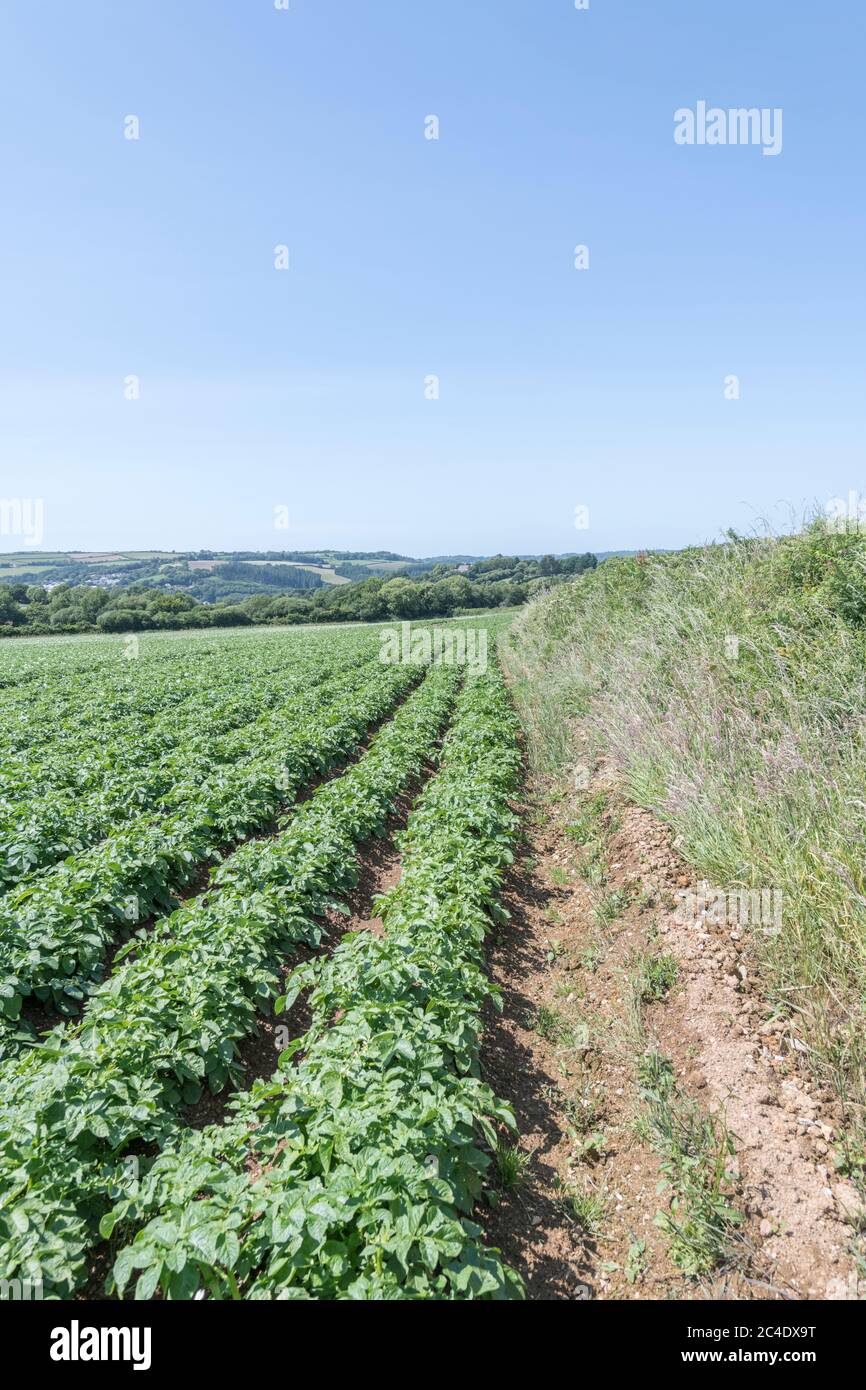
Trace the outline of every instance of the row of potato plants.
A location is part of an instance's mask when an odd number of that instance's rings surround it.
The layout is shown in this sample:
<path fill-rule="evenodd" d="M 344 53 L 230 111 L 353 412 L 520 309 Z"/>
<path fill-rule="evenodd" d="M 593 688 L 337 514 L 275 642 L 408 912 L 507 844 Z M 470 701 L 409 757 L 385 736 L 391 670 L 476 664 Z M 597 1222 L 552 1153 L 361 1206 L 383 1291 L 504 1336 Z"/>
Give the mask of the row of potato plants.
<path fill-rule="evenodd" d="M 315 959 L 295 970 L 281 1005 L 288 1009 L 304 990 L 313 1023 L 282 1055 L 277 1073 L 236 1101 L 231 1122 L 189 1133 L 163 1152 L 102 1221 L 102 1234 L 122 1243 L 114 1263 L 111 1287 L 136 1297 L 286 1299 L 504 1299 L 522 1296 L 522 1283 L 494 1250 L 485 1248 L 473 1217 L 499 1124 L 513 1127 L 513 1116 L 480 1078 L 481 1005 L 495 992 L 484 970 L 483 941 L 491 920 L 505 915 L 499 901 L 503 872 L 511 860 L 518 819 L 510 802 L 521 776 L 517 724 L 501 678 L 492 673 L 467 683 L 436 779 L 429 782 L 402 838 L 403 870 L 400 882 L 378 904 L 385 932 L 348 934 L 330 959 Z"/>
<path fill-rule="evenodd" d="M 129 732 L 112 742 L 110 765 L 104 766 L 105 750 L 91 742 L 77 751 L 79 779 L 74 786 L 53 787 L 28 801 L 16 795 L 0 808 L 0 885 L 7 891 L 28 875 L 89 846 L 137 816 L 185 793 L 204 782 L 218 765 L 251 758 L 281 719 L 292 716 L 289 701 L 327 679 L 334 671 L 334 657 L 322 648 L 316 657 L 263 682 L 248 671 L 242 690 L 209 690 L 142 732 Z M 86 720 L 81 722 L 84 738 L 88 738 Z"/>
<path fill-rule="evenodd" d="M 9 1056 L 33 1043 L 32 1029 L 19 1021 L 23 1000 L 31 995 L 68 1015 L 78 1010 L 89 992 L 100 983 L 108 948 L 139 923 L 174 906 L 174 894 L 196 878 L 203 864 L 218 858 L 225 847 L 273 824 L 282 806 L 292 801 L 298 789 L 352 754 L 370 726 L 386 715 L 420 677 L 420 668 L 376 666 L 361 666 L 298 697 L 285 727 L 274 731 L 258 756 L 239 766 L 217 767 L 207 780 L 166 815 L 143 816 L 92 848 L 55 866 L 24 891 L 7 896 L 0 907 L 0 1005 L 5 1026 L 0 1034 L 0 1056 Z"/>
<path fill-rule="evenodd" d="M 241 1040 L 257 1031 L 259 1012 L 268 1008 L 280 984 L 280 967 L 301 942 L 317 946 L 322 934 L 321 917 L 355 881 L 354 846 L 382 831 L 400 793 L 421 770 L 450 715 L 458 679 L 453 670 L 434 669 L 374 737 L 367 752 L 341 776 L 322 785 L 273 839 L 247 842 L 220 866 L 216 889 L 178 910 L 147 938 L 129 943 L 129 956 L 92 997 L 79 1024 L 52 1032 L 42 1046 L 5 1064 L 0 1083 L 0 1278 L 42 1279 L 46 1296 L 70 1294 L 86 1277 L 86 1252 L 127 1168 L 123 1158 L 176 1137 L 184 1106 L 195 1102 L 205 1086 L 215 1093 L 244 1076 L 238 1053 Z M 418 669 L 393 668 L 394 678 L 410 690 Z"/>
<path fill-rule="evenodd" d="M 159 716 L 180 708 L 210 685 L 219 684 L 233 664 L 227 651 L 199 651 L 191 658 L 179 647 L 125 661 L 121 645 L 113 642 L 53 645 L 54 659 L 39 676 L 21 687 L 0 692 L 0 713 L 7 731 L 6 754 L 0 773 L 0 794 L 21 777 L 23 791 L 35 782 L 60 785 L 65 778 L 74 776 L 74 761 L 63 754 L 67 738 L 79 734 L 82 711 L 89 727 L 83 732 L 97 742 L 134 731 Z M 32 648 L 23 654 L 33 660 Z M 8 644 L 2 650 L 8 661 Z"/>
<path fill-rule="evenodd" d="M 288 680 L 317 669 L 338 669 L 359 648 L 357 638 L 343 649 L 336 644 L 284 641 L 281 648 L 264 640 L 261 645 L 186 657 L 181 647 L 171 664 L 142 658 L 126 663 L 118 652 L 109 671 L 101 662 L 89 681 L 72 682 L 72 703 L 53 679 L 44 693 L 54 720 L 25 700 L 16 707 L 0 697 L 0 718 L 7 735 L 0 765 L 0 817 L 37 815 L 39 803 L 50 797 L 85 797 L 126 776 L 138 776 L 178 746 L 178 740 L 223 708 L 238 720 L 253 719 L 281 700 Z M 22 746 L 15 749 L 15 730 Z M 42 738 L 38 743 L 34 721 Z"/>
<path fill-rule="evenodd" d="M 70 645 L 62 639 L 47 644 L 52 654 L 39 680 L 12 691 L 0 691 L 0 720 L 4 729 L 3 754 L 0 764 L 0 802 L 24 803 L 52 789 L 86 790 L 112 771 L 120 757 L 142 764 L 170 746 L 173 723 L 189 709 L 206 706 L 209 695 L 251 696 L 250 684 L 266 694 L 270 679 L 290 664 L 303 667 L 327 651 L 336 666 L 365 641 L 370 647 L 369 633 L 339 633 L 340 643 L 299 637 L 295 632 L 261 633 L 232 642 L 181 641 L 178 636 L 147 638 L 135 659 L 125 659 L 123 646 L 114 639 L 82 640 Z M 11 643 L 0 648 L 0 665 L 8 665 Z M 23 658 L 35 662 L 38 649 L 28 644 Z"/>

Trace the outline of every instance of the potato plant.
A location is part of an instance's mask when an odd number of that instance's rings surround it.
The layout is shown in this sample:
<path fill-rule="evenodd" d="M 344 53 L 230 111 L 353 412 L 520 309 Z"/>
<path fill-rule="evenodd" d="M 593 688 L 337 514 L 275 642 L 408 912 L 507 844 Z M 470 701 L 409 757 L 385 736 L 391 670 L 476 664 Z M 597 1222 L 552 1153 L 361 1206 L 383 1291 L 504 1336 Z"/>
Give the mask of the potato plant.
<path fill-rule="evenodd" d="M 91 997 L 78 1024 L 57 1028 L 41 1046 L 5 1063 L 0 1078 L 0 1277 L 42 1279 L 46 1295 L 67 1296 L 85 1279 L 87 1251 L 97 1237 L 99 1220 L 121 1194 L 142 1145 L 170 1143 L 183 1128 L 182 1109 L 209 1087 L 214 1093 L 242 1077 L 237 1052 L 242 1039 L 256 1032 L 259 1010 L 267 1008 L 277 989 L 280 963 L 302 942 L 315 946 L 321 938 L 320 918 L 354 883 L 354 846 L 382 830 L 398 796 L 427 760 L 449 718 L 459 678 L 457 671 L 434 669 L 413 693 L 422 672 L 414 666 L 382 667 L 375 707 L 356 698 L 344 715 L 359 722 L 354 742 L 372 719 L 386 715 L 399 694 L 408 696 L 372 740 L 365 754 L 341 776 L 324 783 L 273 838 L 247 841 L 223 862 L 209 891 L 175 911 L 143 938 L 133 938 L 110 978 Z M 334 752 L 343 746 L 337 729 L 325 731 L 324 746 Z"/>

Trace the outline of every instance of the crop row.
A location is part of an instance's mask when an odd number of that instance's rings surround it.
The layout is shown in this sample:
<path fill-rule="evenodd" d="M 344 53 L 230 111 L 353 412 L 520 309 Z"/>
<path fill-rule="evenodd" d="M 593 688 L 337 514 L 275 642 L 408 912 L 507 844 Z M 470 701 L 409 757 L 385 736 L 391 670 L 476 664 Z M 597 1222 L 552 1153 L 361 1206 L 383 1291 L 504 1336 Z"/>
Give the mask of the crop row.
<path fill-rule="evenodd" d="M 200 652 L 192 663 L 182 659 L 181 651 L 160 652 L 159 656 L 124 659 L 124 650 L 118 642 L 86 646 L 87 665 L 69 668 L 58 659 L 72 656 L 76 649 L 67 645 L 54 649 L 54 660 L 38 678 L 17 689 L 0 691 L 0 713 L 7 728 L 7 754 L 22 754 L 22 771 L 31 775 L 34 763 L 40 776 L 54 777 L 54 757 L 62 740 L 78 735 L 82 711 L 88 716 L 89 733 L 99 739 L 140 729 L 151 720 L 178 710 L 209 688 L 233 681 L 233 660 L 224 652 Z M 15 771 L 15 756 L 4 762 L 0 786 L 5 791 L 7 777 Z M 61 757 L 60 769 L 67 766 Z"/>
<path fill-rule="evenodd" d="M 280 723 L 292 718 L 292 703 L 333 674 L 333 658 L 322 650 L 317 660 L 269 682 L 267 687 L 248 676 L 245 690 L 220 699 L 218 691 L 204 695 L 143 736 L 126 735 L 124 739 L 114 738 L 111 748 L 112 765 L 105 766 L 105 750 L 97 746 L 79 754 L 76 786 L 50 789 L 29 802 L 17 796 L 0 820 L 0 883 L 6 891 L 28 874 L 84 849 L 165 800 L 178 800 L 207 779 L 219 764 L 246 760 L 262 747 Z"/>
<path fill-rule="evenodd" d="M 299 787 L 352 753 L 370 725 L 384 717 L 420 676 L 420 668 L 374 666 L 371 671 L 364 666 L 313 690 L 295 705 L 292 719 L 257 758 L 236 767 L 221 767 L 169 815 L 142 817 L 93 848 L 73 856 L 38 878 L 28 890 L 5 897 L 0 908 L 0 1002 L 6 1023 L 3 1039 L 6 1055 L 33 1041 L 28 1029 L 15 1025 L 24 999 L 31 994 L 67 1013 L 73 1012 L 100 979 L 107 949 L 117 936 L 173 904 L 173 894 L 190 882 L 205 862 L 215 859 L 226 846 L 273 824 L 281 806 L 291 801 Z"/>
<path fill-rule="evenodd" d="M 500 1299 L 521 1296 L 521 1282 L 493 1250 L 485 1249 L 472 1215 L 489 1161 L 482 1142 L 496 1143 L 496 1125 L 514 1120 L 479 1077 L 480 1010 L 492 990 L 483 968 L 482 943 L 491 918 L 503 914 L 497 902 L 504 865 L 510 863 L 517 819 L 509 804 L 520 773 L 515 719 L 499 676 L 491 674 L 468 682 L 444 748 L 441 770 L 425 791 L 404 835 L 401 882 L 376 906 L 384 921 L 383 938 L 365 931 L 346 937 L 329 960 L 316 959 L 293 972 L 284 1005 L 290 1006 L 301 990 L 308 991 L 313 1026 L 284 1052 L 275 1076 L 235 1102 L 236 1115 L 228 1124 L 188 1133 L 160 1155 L 102 1222 L 102 1235 L 127 1238 L 114 1263 L 113 1281 L 120 1292 L 133 1287 L 135 1297 L 289 1299 Z"/>
<path fill-rule="evenodd" d="M 99 662 L 93 675 L 68 682 L 70 690 L 48 679 L 38 699 L 14 700 L 0 696 L 0 714 L 6 734 L 0 773 L 0 809 L 19 810 L 49 793 L 83 795 L 115 777 L 118 769 L 144 768 L 177 746 L 178 735 L 223 706 L 239 720 L 254 718 L 281 699 L 290 662 L 292 673 L 333 670 L 345 665 L 360 645 L 357 637 L 344 643 L 265 642 L 251 649 L 246 647 L 183 658 L 181 649 L 170 663 L 142 656 L 129 663 L 117 652 L 110 668 Z"/>
<path fill-rule="evenodd" d="M 51 1033 L 43 1046 L 6 1064 L 0 1081 L 0 1278 L 42 1278 L 46 1293 L 68 1294 L 85 1276 L 85 1253 L 107 1208 L 130 1146 L 165 1141 L 176 1133 L 181 1107 L 196 1100 L 205 1085 L 216 1094 L 230 1079 L 240 1079 L 239 1042 L 257 1029 L 257 1016 L 277 992 L 280 964 L 299 942 L 317 945 L 322 933 L 317 919 L 355 880 L 354 845 L 381 831 L 398 795 L 422 767 L 453 707 L 456 673 L 434 669 L 374 738 L 367 753 L 340 777 L 321 786 L 274 839 L 242 845 L 217 871 L 219 888 L 173 913 L 92 997 L 79 1025 Z M 392 668 L 393 676 L 409 685 L 418 668 Z"/>

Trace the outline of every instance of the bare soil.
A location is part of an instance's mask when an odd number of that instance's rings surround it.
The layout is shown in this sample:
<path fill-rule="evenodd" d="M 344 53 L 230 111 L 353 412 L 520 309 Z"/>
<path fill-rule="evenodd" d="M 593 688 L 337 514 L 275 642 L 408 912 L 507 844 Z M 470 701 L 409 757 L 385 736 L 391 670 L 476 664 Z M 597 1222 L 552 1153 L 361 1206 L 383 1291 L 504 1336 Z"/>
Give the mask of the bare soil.
<path fill-rule="evenodd" d="M 381 934 L 382 922 L 374 913 L 374 902 L 399 880 L 401 860 L 395 837 L 406 825 L 418 788 L 418 783 L 400 794 L 382 836 L 368 840 L 359 846 L 355 865 L 357 876 L 356 883 L 346 898 L 347 915 L 333 910 L 319 919 L 324 931 L 323 939 L 317 949 L 300 944 L 280 968 L 284 985 L 293 970 L 301 963 L 336 947 L 346 933 L 357 930 L 370 930 Z M 262 1011 L 257 1017 L 257 1030 L 239 1043 L 238 1060 L 244 1072 L 239 1087 L 225 1089 L 215 1096 L 206 1090 L 196 1104 L 182 1110 L 184 1123 L 195 1129 L 224 1122 L 233 1095 L 272 1075 L 276 1069 L 279 1056 L 290 1041 L 303 1035 L 309 1028 L 311 1017 L 305 996 L 301 994 L 288 1011 L 280 1015 Z"/>
<path fill-rule="evenodd" d="M 647 812 L 624 801 L 603 775 L 592 790 L 605 789 L 616 823 L 608 815 L 607 882 L 592 887 L 579 871 L 583 851 L 566 828 L 576 817 L 585 792 L 551 800 L 548 788 L 524 809 L 528 852 L 508 882 L 504 902 L 512 917 L 491 945 L 488 966 L 503 995 L 504 1013 L 489 1012 L 483 1061 L 486 1078 L 514 1107 L 527 1166 L 524 1178 L 481 1215 L 487 1238 L 523 1276 L 531 1299 L 846 1299 L 866 1296 L 850 1251 L 860 1202 L 853 1186 L 834 1175 L 832 1150 L 840 1119 L 830 1092 L 812 1081 L 791 1031 L 772 1023 L 750 954 L 747 930 L 684 921 L 674 894 L 681 888 L 697 889 L 696 877 L 675 852 L 669 831 Z M 735 1143 L 733 1204 L 743 1216 L 731 1256 L 712 1278 L 688 1278 L 672 1262 L 655 1214 L 667 1204 L 658 1157 L 638 1121 L 642 1111 L 630 1030 L 627 976 L 639 951 L 675 956 L 679 966 L 678 980 L 665 998 L 644 1008 L 647 1033 L 674 1065 L 679 1087 L 724 1120 Z M 604 1210 L 594 1233 L 583 1228 L 568 1198 L 573 1192 L 596 1194 Z M 599 925 L 598 899 L 619 890 L 628 901 L 612 920 Z"/>

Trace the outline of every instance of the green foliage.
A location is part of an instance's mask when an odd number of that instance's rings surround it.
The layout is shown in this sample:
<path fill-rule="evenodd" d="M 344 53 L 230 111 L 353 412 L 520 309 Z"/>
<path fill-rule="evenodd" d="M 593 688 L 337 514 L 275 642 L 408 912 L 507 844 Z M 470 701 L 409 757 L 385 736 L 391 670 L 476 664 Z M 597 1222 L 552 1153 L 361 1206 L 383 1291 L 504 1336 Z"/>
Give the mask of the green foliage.
<path fill-rule="evenodd" d="M 499 1140 L 496 1145 L 494 1153 L 497 1186 L 503 1191 L 512 1191 L 526 1182 L 530 1160 L 529 1156 L 516 1145 Z"/>
<path fill-rule="evenodd" d="M 595 565 L 594 555 L 536 560 L 501 556 L 459 567 L 456 561 L 394 563 L 406 559 L 391 552 L 351 553 L 318 552 L 246 552 L 217 556 L 212 551 L 137 559 L 122 556 L 96 563 L 57 556 L 39 571 L 40 582 L 52 585 L 50 592 L 31 583 L 0 584 L 0 635 L 171 630 L 201 627 L 443 618 L 462 611 L 518 606 L 526 601 L 534 583 L 553 584 Z M 332 564 L 336 574 L 351 580 L 346 586 L 326 583 L 322 576 Z M 26 574 L 26 561 L 16 562 Z"/>
<path fill-rule="evenodd" d="M 368 662 L 372 637 L 344 634 L 321 641 L 333 661 L 354 652 L 348 676 L 330 675 L 310 651 L 296 692 L 277 680 L 262 730 L 294 740 L 271 750 L 290 779 L 279 784 L 277 801 L 351 751 L 368 726 L 408 695 L 356 764 L 321 787 L 266 840 L 248 840 L 222 861 L 206 891 L 132 939 L 116 957 L 113 975 L 87 1001 L 80 1018 L 3 1064 L 0 1080 L 0 1276 L 42 1278 L 48 1296 L 69 1296 L 87 1278 L 88 1252 L 101 1235 L 118 1250 L 112 1279 L 137 1297 L 290 1298 L 506 1298 L 520 1295 L 520 1280 L 483 1244 L 472 1216 L 495 1152 L 502 1180 L 520 1177 L 501 1136 L 514 1118 L 479 1079 L 480 1010 L 492 992 L 481 955 L 485 931 L 502 912 L 497 901 L 503 870 L 512 859 L 517 819 L 509 803 L 521 774 L 516 721 L 498 675 L 468 677 L 440 762 L 402 837 L 403 876 L 377 907 L 387 932 L 350 934 L 331 955 L 315 956 L 289 976 L 280 1008 L 306 994 L 312 1019 L 308 1033 L 288 1046 L 272 1078 L 239 1095 L 225 1124 L 198 1131 L 183 1128 L 182 1107 L 243 1080 L 238 1048 L 277 991 L 281 966 L 301 944 L 318 944 L 323 913 L 336 910 L 355 880 L 354 846 L 383 830 L 398 796 L 430 758 L 453 707 L 462 672 L 442 666 L 430 671 Z M 168 716 L 170 687 L 140 679 L 140 700 L 166 706 L 165 757 L 184 761 L 202 750 L 184 745 L 204 711 L 191 708 L 174 749 Z M 87 967 L 82 922 L 54 920 L 48 897 L 27 925 L 35 943 L 44 922 L 65 935 L 74 975 Z M 35 647 L 0 696 L 17 699 L 51 662 Z M 117 889 L 95 896 L 97 883 L 83 890 L 89 921 Z M 192 770 L 179 804 L 194 807 L 201 792 Z M 63 962 L 36 953 L 28 968 L 56 972 Z M 128 870 L 144 883 L 147 854 Z M 111 875 L 120 854 L 111 852 L 103 868 Z"/>
<path fill-rule="evenodd" d="M 311 1028 L 290 1046 L 274 1076 L 240 1098 L 229 1124 L 186 1134 L 169 1144 L 132 1193 L 123 1196 L 101 1229 L 126 1238 L 114 1265 L 119 1290 L 136 1283 L 135 1296 L 189 1299 L 206 1290 L 211 1298 L 433 1299 L 506 1298 L 520 1294 L 520 1283 L 493 1251 L 484 1250 L 472 1216 L 490 1161 L 482 1143 L 503 1153 L 496 1126 L 513 1126 L 513 1117 L 478 1078 L 482 1003 L 491 993 L 481 950 L 506 863 L 510 863 L 517 820 L 508 803 L 519 777 L 516 725 L 500 681 L 489 675 L 467 683 L 438 773 L 423 794 L 402 839 L 403 876 L 378 906 L 385 924 L 384 937 L 361 931 L 345 938 L 330 958 L 317 958 L 293 972 L 282 1004 L 288 1008 L 302 991 L 312 1013 Z"/>
<path fill-rule="evenodd" d="M 227 847 L 250 834 L 273 825 L 281 808 L 292 801 L 299 787 L 354 752 L 369 725 L 388 711 L 422 675 L 421 667 L 389 667 L 367 660 L 343 675 L 318 682 L 342 648 L 328 647 L 325 667 L 312 663 L 300 694 L 228 742 L 226 765 L 213 765 L 208 747 L 180 746 L 156 784 L 158 808 L 133 817 L 123 828 L 111 829 L 112 821 L 123 822 L 101 784 L 90 807 L 79 799 L 69 807 L 53 788 L 42 801 L 22 806 L 23 830 L 10 841 L 9 875 L 19 866 L 25 851 L 28 863 L 58 855 L 58 836 L 61 826 L 98 841 L 45 873 L 26 876 L 0 900 L 0 994 L 5 1015 L 15 1020 L 27 995 L 50 1001 L 63 1013 L 74 1012 L 100 979 L 107 947 L 136 923 L 172 908 L 173 894 L 194 879 L 200 865 L 216 860 Z M 130 805 L 130 791 L 137 790 L 139 809 L 155 783 L 142 775 L 131 783 L 121 777 L 116 796 Z M 136 909 L 131 917 L 124 910 L 132 900 Z"/>
<path fill-rule="evenodd" d="M 531 1025 L 541 1038 L 551 1044 L 563 1043 L 569 1040 L 571 1036 L 571 1031 L 567 1022 L 558 1011 L 542 1004 L 537 1010 Z"/>
<path fill-rule="evenodd" d="M 238 561 L 219 564 L 212 573 L 221 581 L 239 581 L 244 585 L 262 585 L 283 590 L 312 590 L 324 587 L 324 580 L 313 571 L 289 564 L 278 565 L 256 564 Z"/>
<path fill-rule="evenodd" d="M 732 1232 L 742 1219 L 730 1201 L 732 1182 L 729 1165 L 734 1152 L 733 1142 L 716 1117 L 704 1113 L 697 1104 L 679 1092 L 671 1061 L 652 1049 L 642 1058 L 639 1070 L 640 1092 L 648 1110 L 651 1140 L 660 1157 L 663 1179 L 658 1191 L 668 1193 L 668 1210 L 657 1213 L 656 1224 L 667 1237 L 672 1260 L 684 1273 L 695 1276 L 709 1274 L 731 1255 Z"/>
<path fill-rule="evenodd" d="M 608 559 L 573 583 L 560 585 L 517 617 L 501 649 L 526 726 L 534 766 L 546 773 L 564 773 L 576 760 L 602 755 L 631 797 L 670 824 L 682 856 L 719 891 L 773 890 L 781 906 L 780 921 L 751 923 L 750 947 L 768 996 L 795 1015 L 811 1058 L 859 1127 L 866 1108 L 866 866 L 863 853 L 863 809 L 866 797 L 866 536 L 860 525 L 839 530 L 822 521 L 793 536 L 745 539 L 673 553 Z M 574 739 L 574 711 L 579 705 L 582 740 Z"/>
<path fill-rule="evenodd" d="M 604 1194 L 593 1188 L 580 1189 L 571 1184 L 565 1184 L 562 1189 L 559 1202 L 565 1216 L 570 1220 L 588 1237 L 593 1239 L 599 1236 L 603 1230 L 608 1211 L 608 1204 Z"/>
<path fill-rule="evenodd" d="M 234 769 L 238 778 L 254 758 L 277 754 L 288 723 L 310 718 L 321 708 L 348 696 L 371 669 L 376 653 L 371 640 L 343 633 L 327 645 L 294 638 L 292 667 L 282 663 L 285 641 L 260 639 L 233 653 L 223 643 L 147 647 L 126 661 L 119 646 L 86 648 L 87 670 L 76 671 L 68 645 L 54 668 L 48 663 L 36 699 L 32 688 L 0 696 L 0 705 L 9 733 L 0 779 L 0 886 L 7 888 L 29 873 L 78 852 L 151 808 L 174 811 L 197 789 Z M 33 669 L 33 648 L 23 655 L 23 670 Z M 350 668 L 347 676 L 335 677 L 336 664 L 342 660 Z"/>
<path fill-rule="evenodd" d="M 643 1003 L 657 1002 L 664 998 L 676 982 L 679 974 L 679 964 L 675 957 L 663 954 L 645 957 L 641 963 L 639 986 L 640 998 Z"/>
<path fill-rule="evenodd" d="M 364 757 L 339 778 L 326 783 L 291 816 L 281 834 L 265 841 L 249 840 L 224 861 L 213 880 L 217 888 L 176 911 L 119 956 L 113 976 L 92 995 L 78 1024 L 55 1030 L 40 1047 L 7 1061 L 0 1075 L 0 1188 L 15 1199 L 0 1207 L 0 1275 L 44 1278 L 46 1289 L 68 1294 L 81 1281 L 96 1222 L 128 1183 L 123 1157 L 142 1143 L 165 1142 L 175 1130 L 180 1107 L 196 1100 L 205 1086 L 215 1093 L 241 1074 L 237 1060 L 239 1040 L 255 1030 L 257 1013 L 276 993 L 280 964 L 302 942 L 316 945 L 322 933 L 317 919 L 343 897 L 354 881 L 353 845 L 381 831 L 399 792 L 421 768 L 451 708 L 459 676 L 451 669 L 437 668 L 375 737 Z M 404 692 L 418 680 L 418 667 L 384 668 L 377 714 L 387 713 L 402 680 Z M 369 705 L 354 718 L 367 722 L 374 713 Z"/>
<path fill-rule="evenodd" d="M 627 1282 L 632 1285 L 640 1281 L 646 1269 L 647 1263 L 646 1259 L 647 1245 L 645 1241 L 636 1237 L 631 1236 L 624 1272 Z"/>

